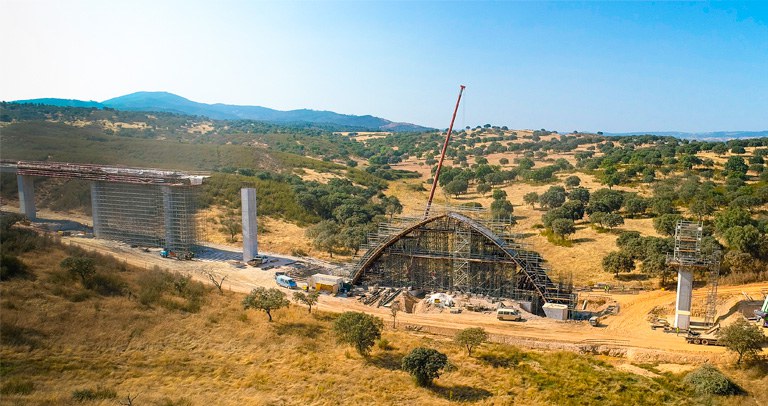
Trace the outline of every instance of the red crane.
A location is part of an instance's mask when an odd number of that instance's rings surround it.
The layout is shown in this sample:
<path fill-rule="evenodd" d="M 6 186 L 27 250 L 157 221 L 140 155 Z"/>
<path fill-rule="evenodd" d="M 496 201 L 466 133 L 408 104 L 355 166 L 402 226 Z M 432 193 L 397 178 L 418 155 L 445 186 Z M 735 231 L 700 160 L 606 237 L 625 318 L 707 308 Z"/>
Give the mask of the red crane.
<path fill-rule="evenodd" d="M 438 181 L 441 169 L 449 142 L 452 130 L 459 106 L 462 95 L 465 88 L 465 85 L 460 85 L 460 90 L 453 115 L 449 126 L 436 171 L 432 185 L 431 190 L 424 215 L 424 219 L 428 218 L 429 213 Z"/>

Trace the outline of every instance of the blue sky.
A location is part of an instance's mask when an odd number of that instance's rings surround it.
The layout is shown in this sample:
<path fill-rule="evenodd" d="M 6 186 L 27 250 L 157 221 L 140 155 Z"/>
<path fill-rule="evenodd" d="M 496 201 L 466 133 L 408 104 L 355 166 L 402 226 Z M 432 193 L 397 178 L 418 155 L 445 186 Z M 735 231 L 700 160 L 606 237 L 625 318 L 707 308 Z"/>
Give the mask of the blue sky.
<path fill-rule="evenodd" d="M 506 125 L 512 128 L 544 128 L 562 131 L 671 131 L 768 130 L 768 2 L 452 2 L 430 1 L 396 2 L 118 1 L 62 1 L 0 0 L 0 25 L 4 26 L 3 54 L 0 66 L 0 100 L 57 97 L 100 101 L 136 91 L 169 91 L 199 102 L 257 105 L 284 110 L 307 108 L 351 114 L 366 114 L 441 128 L 447 128 L 460 83 L 468 86 L 456 125 Z"/>

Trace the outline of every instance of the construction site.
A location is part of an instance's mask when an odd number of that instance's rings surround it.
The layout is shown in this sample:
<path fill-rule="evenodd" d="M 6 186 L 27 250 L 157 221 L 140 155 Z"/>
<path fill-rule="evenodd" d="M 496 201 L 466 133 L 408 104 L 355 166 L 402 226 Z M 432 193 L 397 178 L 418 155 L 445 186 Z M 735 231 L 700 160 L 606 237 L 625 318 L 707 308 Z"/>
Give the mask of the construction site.
<path fill-rule="evenodd" d="M 190 256 L 197 244 L 195 216 L 198 189 L 206 175 L 156 169 L 52 162 L 18 161 L 3 160 L 2 165 L 3 171 L 16 173 L 19 191 L 20 212 L 33 221 L 37 218 L 33 177 L 78 179 L 90 181 L 93 227 L 93 235 L 98 238 L 120 241 L 143 247 L 161 247 L 183 256 Z"/>
<path fill-rule="evenodd" d="M 83 238 L 74 234 L 61 236 L 63 242 L 112 255 L 127 263 L 144 268 L 159 267 L 187 274 L 206 282 L 212 274 L 227 278 L 224 285 L 229 290 L 246 293 L 258 285 L 286 290 L 314 288 L 322 293 L 318 307 L 328 311 L 357 310 L 390 318 L 393 306 L 399 310 L 398 321 L 408 328 L 449 336 L 461 328 L 477 326 L 487 329 L 493 340 L 533 348 L 550 348 L 672 362 L 715 360 L 725 352 L 714 339 L 720 324 L 739 316 L 765 323 L 768 283 L 718 288 L 718 256 L 701 252 L 698 223 L 679 223 L 675 249 L 668 258 L 683 274 L 678 291 L 624 289 L 608 285 L 572 286 L 569 280 L 553 280 L 542 258 L 530 247 L 518 242 L 519 236 L 510 232 L 509 221 L 491 218 L 486 210 L 434 205 L 427 216 L 395 217 L 381 224 L 353 263 L 345 266 L 315 259 L 258 251 L 254 193 L 245 188 L 241 197 L 245 199 L 244 232 L 242 247 L 208 244 L 197 241 L 191 248 L 199 253 L 193 258 L 160 256 L 167 244 L 166 224 L 180 223 L 176 216 L 166 221 L 165 213 L 188 219 L 195 213 L 194 205 L 180 204 L 186 214 L 163 209 L 163 186 L 194 194 L 195 184 L 177 180 L 178 186 L 113 182 L 107 177 L 99 180 L 117 191 L 100 197 L 106 201 L 125 198 L 142 204 L 102 204 L 96 211 L 96 217 L 74 219 L 97 230 L 100 221 L 110 222 L 112 217 L 126 225 L 127 233 L 96 233 L 95 238 Z M 53 220 L 73 217 L 43 210 L 31 226 L 44 226 L 44 232 L 56 231 L 46 226 Z M 295 285 L 279 285 L 275 279 L 279 274 L 295 280 Z M 692 282 L 695 275 L 705 275 L 707 284 L 698 289 Z M 128 225 L 142 223 L 155 224 L 154 229 L 142 230 Z M 130 210 L 126 206 L 141 206 L 144 210 Z"/>
<path fill-rule="evenodd" d="M 490 219 L 490 211 L 463 207 L 436 207 L 427 219 L 402 217 L 379 225 L 377 233 L 369 235 L 365 254 L 358 259 L 350 274 L 352 283 L 356 285 L 396 288 L 400 291 L 449 292 L 484 299 L 491 303 L 507 300 L 515 300 L 529 312 L 542 315 L 551 309 L 563 308 L 575 310 L 576 298 L 569 283 L 555 283 L 551 280 L 540 256 L 528 247 L 515 241 L 515 236 L 507 231 L 512 224 L 501 219 Z"/>
<path fill-rule="evenodd" d="M 554 279 L 542 256 L 512 231 L 512 219 L 495 217 L 490 210 L 472 206 L 432 204 L 453 125 L 451 121 L 423 215 L 393 216 L 378 225 L 353 261 L 345 266 L 306 256 L 284 255 L 258 251 L 257 190 L 248 187 L 241 190 L 242 246 L 216 246 L 199 242 L 196 197 L 208 174 L 141 168 L 49 162 L 3 161 L 1 170 L 17 174 L 20 213 L 38 226 L 33 177 L 80 179 L 90 182 L 92 217 L 83 222 L 90 222 L 93 238 L 64 238 L 68 243 L 114 255 L 121 260 L 145 268 L 159 267 L 190 274 L 203 281 L 220 280 L 230 290 L 247 293 L 257 286 L 311 290 L 326 293 L 318 305 L 329 311 L 357 310 L 388 317 L 402 311 L 401 321 L 415 329 L 450 335 L 462 327 L 485 327 L 498 341 L 537 348 L 560 348 L 611 355 L 673 360 L 684 359 L 711 360 L 724 352 L 716 343 L 721 321 L 741 316 L 768 326 L 768 282 L 718 291 L 721 257 L 720 252 L 705 252 L 702 246 L 703 223 L 680 220 L 675 226 L 674 251 L 667 254 L 667 263 L 678 271 L 676 291 L 628 289 L 602 284 L 575 287 L 567 274 Z M 706 287 L 695 289 L 694 276 L 703 275 Z M 455 109 L 461 100 L 462 86 Z"/>

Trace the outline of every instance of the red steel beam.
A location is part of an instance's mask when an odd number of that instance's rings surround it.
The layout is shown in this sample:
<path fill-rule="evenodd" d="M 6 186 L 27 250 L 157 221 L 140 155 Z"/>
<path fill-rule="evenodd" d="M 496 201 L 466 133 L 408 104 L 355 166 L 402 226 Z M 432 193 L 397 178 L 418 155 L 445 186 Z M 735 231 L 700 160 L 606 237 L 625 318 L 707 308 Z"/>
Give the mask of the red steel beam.
<path fill-rule="evenodd" d="M 436 171 L 424 215 L 424 220 L 428 217 L 435 191 L 437 186 L 440 173 L 445 156 L 447 148 L 449 144 L 450 138 L 460 102 L 465 86 L 460 84 L 460 90 L 449 128 L 448 129 L 438 165 Z"/>

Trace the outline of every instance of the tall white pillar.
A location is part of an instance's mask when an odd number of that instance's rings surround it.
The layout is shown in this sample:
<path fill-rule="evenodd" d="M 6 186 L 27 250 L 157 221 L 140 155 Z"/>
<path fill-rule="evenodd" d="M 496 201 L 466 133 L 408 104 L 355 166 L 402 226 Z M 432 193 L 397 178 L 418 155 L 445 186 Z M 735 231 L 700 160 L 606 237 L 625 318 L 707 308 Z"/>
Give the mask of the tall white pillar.
<path fill-rule="evenodd" d="M 241 195 L 242 222 L 243 246 L 243 262 L 249 261 L 258 255 L 257 224 L 257 204 L 256 189 L 252 188 L 241 188 Z"/>
<path fill-rule="evenodd" d="M 36 220 L 36 213 L 33 178 L 31 176 L 17 175 L 18 192 L 20 207 L 20 212 L 26 216 L 30 220 Z"/>
<path fill-rule="evenodd" d="M 171 186 L 161 186 L 163 209 L 164 226 L 165 244 L 165 248 L 174 251 L 178 250 L 176 234 L 174 228 L 174 204 Z"/>
<path fill-rule="evenodd" d="M 692 270 L 680 268 L 678 275 L 677 292 L 676 307 L 674 327 L 685 330 L 689 329 L 690 323 L 692 297 L 693 281 L 693 274 Z"/>

